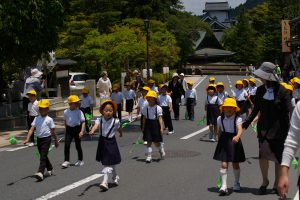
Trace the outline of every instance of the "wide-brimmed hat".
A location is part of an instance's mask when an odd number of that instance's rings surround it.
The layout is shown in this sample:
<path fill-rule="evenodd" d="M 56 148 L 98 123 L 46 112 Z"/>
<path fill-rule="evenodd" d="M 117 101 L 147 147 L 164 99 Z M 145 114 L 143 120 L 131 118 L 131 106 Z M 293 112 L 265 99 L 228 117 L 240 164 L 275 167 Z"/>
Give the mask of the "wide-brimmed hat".
<path fill-rule="evenodd" d="M 178 73 L 173 73 L 172 78 L 177 77 L 179 77 Z"/>
<path fill-rule="evenodd" d="M 269 62 L 265 62 L 254 72 L 254 76 L 255 75 L 260 78 L 265 80 L 272 81 L 277 81 L 275 82 L 279 81 L 279 79 L 275 72 L 275 67 L 276 67 L 273 63 Z"/>
<path fill-rule="evenodd" d="M 101 114 L 103 113 L 103 111 L 104 107 L 108 104 L 111 104 L 113 108 L 113 112 L 115 113 L 116 112 L 118 107 L 116 103 L 114 101 L 110 100 L 105 100 L 105 102 L 104 100 L 102 104 L 101 104 L 99 109 Z"/>
<path fill-rule="evenodd" d="M 36 68 L 35 68 L 31 70 L 31 75 L 34 77 L 39 78 L 43 73 Z"/>
<path fill-rule="evenodd" d="M 107 71 L 102 71 L 101 76 L 107 75 L 106 76 L 108 75 Z"/>
<path fill-rule="evenodd" d="M 220 107 L 220 110 L 223 111 L 223 107 L 232 107 L 236 108 L 236 112 L 239 112 L 240 110 L 240 109 L 237 105 L 237 103 L 235 99 L 233 98 L 228 98 L 230 97 L 226 98 L 225 99 L 223 103 Z"/>

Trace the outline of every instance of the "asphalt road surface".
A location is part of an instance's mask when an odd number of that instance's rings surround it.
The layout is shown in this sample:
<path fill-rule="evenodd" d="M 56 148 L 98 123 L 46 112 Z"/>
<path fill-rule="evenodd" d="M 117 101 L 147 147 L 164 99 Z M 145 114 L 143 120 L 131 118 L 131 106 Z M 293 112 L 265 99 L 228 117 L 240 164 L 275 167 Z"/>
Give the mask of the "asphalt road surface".
<path fill-rule="evenodd" d="M 216 183 L 219 176 L 220 163 L 212 159 L 216 144 L 208 141 L 208 131 L 204 125 L 197 125 L 197 121 L 204 116 L 204 101 L 206 97 L 205 87 L 208 82 L 208 77 L 202 77 L 203 81 L 197 86 L 198 100 L 195 110 L 195 121 L 184 120 L 185 107 L 181 107 L 180 121 L 173 121 L 175 134 L 164 136 L 166 155 L 165 160 L 157 160 L 149 164 L 145 164 L 144 145 L 137 145 L 132 150 L 132 144 L 140 136 L 139 122 L 135 122 L 124 129 L 123 138 L 118 138 L 118 142 L 122 156 L 122 163 L 116 167 L 120 178 L 120 186 L 111 188 L 106 192 L 100 192 L 99 183 L 103 180 L 100 173 L 102 168 L 101 164 L 95 161 L 98 136 L 86 137 L 82 143 L 85 165 L 81 167 L 72 166 L 67 169 L 61 169 L 60 165 L 63 161 L 63 141 L 58 149 L 54 149 L 49 155 L 55 171 L 54 176 L 46 177 L 41 183 L 31 176 L 36 172 L 39 163 L 38 158 L 35 154 L 37 151 L 36 147 L 26 148 L 19 146 L 0 149 L 0 200 L 54 199 L 101 199 L 105 200 L 120 199 L 125 200 L 140 199 L 144 200 L 167 199 L 178 200 L 221 199 L 267 199 L 278 199 L 277 195 L 271 194 L 260 196 L 256 194 L 261 182 L 261 178 L 258 161 L 258 145 L 256 136 L 251 127 L 245 132 L 242 138 L 247 160 L 241 164 L 241 181 L 242 190 L 237 193 L 233 192 L 228 196 L 219 198 Z M 222 81 L 227 86 L 226 90 L 231 94 L 236 80 L 242 78 L 241 76 L 216 76 L 216 81 Z M 297 170 L 290 169 L 290 183 L 289 198 L 293 199 L 296 193 Z M 269 189 L 271 190 L 274 179 L 274 165 L 271 164 L 269 174 L 270 184 Z M 77 153 L 73 142 L 71 148 L 71 163 L 75 162 L 77 158 Z M 231 167 L 228 174 L 228 186 L 231 191 L 234 179 Z M 158 158 L 157 149 L 153 154 Z"/>

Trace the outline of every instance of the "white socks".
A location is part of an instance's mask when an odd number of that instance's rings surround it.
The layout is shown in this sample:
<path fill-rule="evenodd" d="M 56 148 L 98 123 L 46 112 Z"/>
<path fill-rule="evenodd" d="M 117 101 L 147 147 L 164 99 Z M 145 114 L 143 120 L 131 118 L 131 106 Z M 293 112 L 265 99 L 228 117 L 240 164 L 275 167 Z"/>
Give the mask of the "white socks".
<path fill-rule="evenodd" d="M 233 169 L 235 180 L 235 182 L 239 182 L 240 176 L 240 169 Z"/>
<path fill-rule="evenodd" d="M 151 156 L 152 152 L 152 147 L 147 147 L 147 155 L 150 156 Z"/>
<path fill-rule="evenodd" d="M 222 184 L 221 189 L 223 190 L 227 189 L 227 171 L 229 170 L 225 169 L 220 169 L 220 175 L 222 179 Z"/>
<path fill-rule="evenodd" d="M 114 176 L 112 177 L 113 179 L 116 178 L 117 174 L 116 173 L 116 169 L 115 165 L 112 166 L 108 166 L 104 167 L 101 173 L 103 174 L 103 183 L 107 183 L 108 181 L 108 175 L 111 174 Z"/>

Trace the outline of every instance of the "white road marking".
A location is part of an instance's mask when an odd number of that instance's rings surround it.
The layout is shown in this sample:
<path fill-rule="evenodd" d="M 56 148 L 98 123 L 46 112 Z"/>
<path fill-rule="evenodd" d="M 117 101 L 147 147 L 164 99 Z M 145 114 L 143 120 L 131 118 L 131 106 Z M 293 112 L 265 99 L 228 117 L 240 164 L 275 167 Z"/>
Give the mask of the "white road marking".
<path fill-rule="evenodd" d="M 228 80 L 230 84 L 231 84 L 231 80 Z"/>
<path fill-rule="evenodd" d="M 28 148 L 28 146 L 22 146 L 20 147 L 7 150 L 5 150 L 11 152 L 19 150 L 26 148 Z"/>
<path fill-rule="evenodd" d="M 231 89 L 232 86 L 233 85 L 229 85 Z"/>
<path fill-rule="evenodd" d="M 197 85 L 193 88 L 197 88 L 199 85 L 200 84 L 206 79 L 207 75 L 205 75 L 203 79 L 197 83 Z"/>
<path fill-rule="evenodd" d="M 179 139 L 184 139 L 185 140 L 195 136 L 203 132 L 208 130 L 209 128 L 207 125 L 206 127 L 199 130 L 195 132 L 185 136 Z"/>
<path fill-rule="evenodd" d="M 293 200 L 299 200 L 299 190 L 298 190 Z"/>
<path fill-rule="evenodd" d="M 95 174 L 79 181 L 73 183 L 62 188 L 49 193 L 36 199 L 37 200 L 45 200 L 53 198 L 64 193 L 68 191 L 76 188 L 80 186 L 103 176 L 103 174 Z"/>
<path fill-rule="evenodd" d="M 11 149 L 13 148 L 9 148 L 5 147 L 4 148 L 0 148 L 0 152 L 6 151 Z"/>

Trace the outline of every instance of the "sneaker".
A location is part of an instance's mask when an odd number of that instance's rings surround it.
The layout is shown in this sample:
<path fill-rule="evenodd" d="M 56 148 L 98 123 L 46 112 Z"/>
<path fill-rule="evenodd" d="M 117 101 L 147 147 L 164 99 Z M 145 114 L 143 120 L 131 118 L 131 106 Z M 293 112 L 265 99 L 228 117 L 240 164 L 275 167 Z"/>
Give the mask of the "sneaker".
<path fill-rule="evenodd" d="M 64 168 L 68 168 L 70 164 L 70 162 L 68 161 L 66 161 L 62 163 L 62 167 Z"/>
<path fill-rule="evenodd" d="M 241 189 L 240 183 L 235 181 L 234 183 L 233 190 L 234 191 L 240 191 Z"/>
<path fill-rule="evenodd" d="M 48 171 L 44 174 L 47 176 L 52 176 L 53 175 L 53 171 L 55 170 L 52 170 Z"/>
<path fill-rule="evenodd" d="M 34 174 L 35 178 L 39 181 L 42 181 L 43 179 L 43 174 L 40 172 L 38 172 Z"/>
<path fill-rule="evenodd" d="M 117 186 L 119 185 L 119 181 L 120 179 L 118 175 L 114 178 L 113 179 L 113 184 Z"/>
<path fill-rule="evenodd" d="M 33 147 L 34 145 L 34 143 L 32 142 L 30 142 L 26 145 L 29 147 Z"/>
<path fill-rule="evenodd" d="M 213 134 L 211 133 L 209 133 L 209 140 L 212 140 L 213 138 Z"/>
<path fill-rule="evenodd" d="M 224 196 L 228 195 L 228 191 L 226 187 L 226 189 L 222 189 L 222 187 L 219 191 L 219 196 Z"/>
<path fill-rule="evenodd" d="M 78 167 L 81 166 L 85 165 L 84 164 L 84 161 L 82 161 L 78 160 L 74 165 Z"/>
<path fill-rule="evenodd" d="M 174 134 L 174 129 L 173 131 L 169 131 L 168 134 L 169 135 Z"/>
<path fill-rule="evenodd" d="M 146 158 L 146 163 L 151 163 L 152 159 L 152 156 L 150 155 L 149 154 Z"/>
<path fill-rule="evenodd" d="M 210 141 L 212 142 L 216 142 L 216 139 L 215 138 L 211 138 Z"/>
<path fill-rule="evenodd" d="M 106 191 L 110 188 L 108 188 L 108 184 L 104 182 L 99 185 L 100 187 L 100 189 L 104 190 L 102 191 Z"/>
<path fill-rule="evenodd" d="M 159 152 L 161 159 L 165 159 L 164 158 L 166 154 L 164 150 L 165 149 L 161 149 L 160 151 L 159 149 Z"/>
<path fill-rule="evenodd" d="M 142 144 L 147 145 L 147 141 L 143 141 L 145 142 Z"/>

